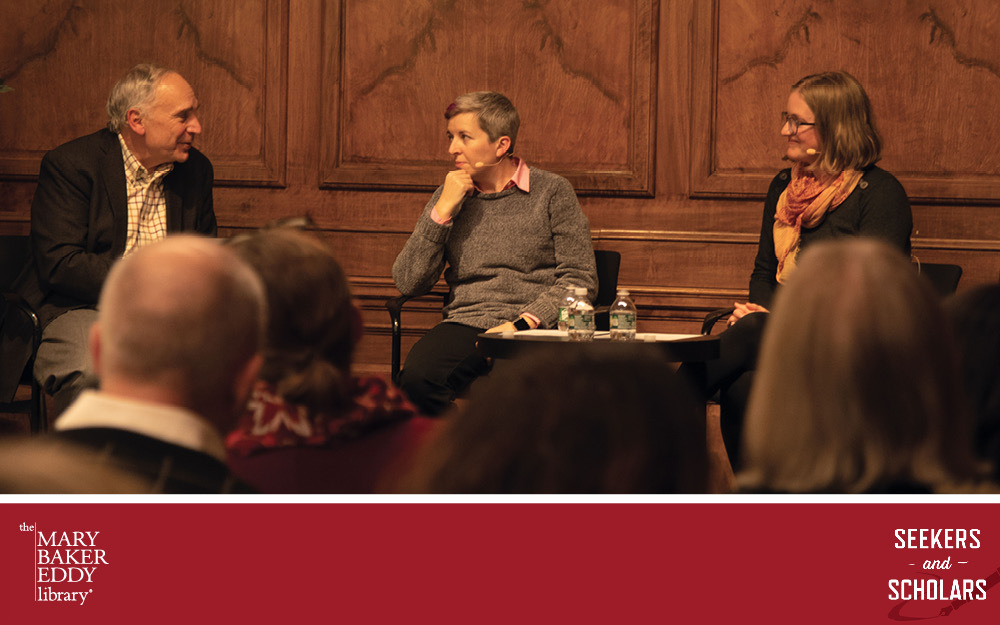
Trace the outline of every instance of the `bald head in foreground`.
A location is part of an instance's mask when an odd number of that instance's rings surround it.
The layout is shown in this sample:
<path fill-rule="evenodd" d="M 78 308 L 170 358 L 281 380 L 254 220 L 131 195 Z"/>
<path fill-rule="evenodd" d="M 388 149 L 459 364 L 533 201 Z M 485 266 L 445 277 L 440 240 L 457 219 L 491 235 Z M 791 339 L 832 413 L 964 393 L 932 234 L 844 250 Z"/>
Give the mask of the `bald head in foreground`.
<path fill-rule="evenodd" d="M 257 377 L 266 311 L 263 289 L 255 273 L 215 240 L 180 234 L 137 251 L 114 266 L 101 293 L 97 323 L 91 329 L 90 344 L 95 369 L 101 381 L 100 391 L 86 391 L 56 423 L 57 435 L 99 450 L 118 466 L 153 479 L 153 492 L 226 492 L 243 490 L 225 468 L 222 436 L 232 427 Z"/>

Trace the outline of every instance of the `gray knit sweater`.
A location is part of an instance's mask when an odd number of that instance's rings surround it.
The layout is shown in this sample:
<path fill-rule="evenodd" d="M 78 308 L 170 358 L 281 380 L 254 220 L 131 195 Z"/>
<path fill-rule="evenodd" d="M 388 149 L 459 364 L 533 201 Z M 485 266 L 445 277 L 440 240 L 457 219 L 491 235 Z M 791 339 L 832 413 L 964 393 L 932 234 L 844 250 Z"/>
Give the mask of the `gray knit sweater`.
<path fill-rule="evenodd" d="M 448 225 L 438 224 L 429 216 L 443 189 L 439 187 L 433 194 L 393 267 L 393 276 L 400 293 L 414 296 L 428 293 L 448 264 L 444 276 L 452 292 L 443 312 L 445 321 L 461 323 L 485 330 L 515 319 L 525 311 L 542 320 L 542 327 L 554 327 L 558 312 L 558 303 L 564 295 L 566 286 L 586 286 L 592 302 L 597 290 L 596 270 L 588 220 L 581 209 L 570 182 L 555 174 L 532 167 L 530 171 L 530 194 L 516 187 L 496 193 L 478 193 L 465 199 L 461 209 Z"/>

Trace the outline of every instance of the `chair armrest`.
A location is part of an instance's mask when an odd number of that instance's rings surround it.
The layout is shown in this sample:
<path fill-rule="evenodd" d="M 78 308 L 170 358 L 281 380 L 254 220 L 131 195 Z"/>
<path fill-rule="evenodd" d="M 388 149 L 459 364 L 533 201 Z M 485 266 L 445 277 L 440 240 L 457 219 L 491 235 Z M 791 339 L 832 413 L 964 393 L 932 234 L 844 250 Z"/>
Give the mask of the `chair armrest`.
<path fill-rule="evenodd" d="M 411 296 L 401 295 L 390 299 L 385 302 L 385 306 L 389 313 L 394 325 L 398 324 L 401 315 L 401 311 L 404 304 L 411 299 Z"/>
<path fill-rule="evenodd" d="M 403 306 L 412 296 L 400 295 L 386 301 L 385 305 L 390 315 L 391 327 L 391 348 L 390 379 L 394 384 L 398 382 L 398 378 L 401 365 L 401 311 Z"/>
<path fill-rule="evenodd" d="M 32 326 L 32 343 L 33 351 L 37 349 L 41 342 L 41 332 L 42 330 L 39 318 L 33 307 L 24 300 L 19 294 L 12 292 L 3 292 L 0 296 L 0 302 L 13 306 L 21 310 Z"/>
<path fill-rule="evenodd" d="M 701 328 L 701 334 L 706 335 L 710 334 L 715 323 L 724 317 L 730 316 L 734 311 L 733 307 L 722 309 L 718 309 L 711 311 L 706 315 Z"/>
<path fill-rule="evenodd" d="M 26 408 L 16 407 L 17 412 L 26 411 L 29 415 L 29 427 L 32 434 L 47 431 L 47 421 L 45 407 L 45 395 L 39 383 L 33 375 L 33 366 L 38 349 L 41 343 L 42 327 L 37 313 L 18 293 L 4 292 L 0 296 L 0 305 L 2 305 L 5 352 L 1 357 L 21 359 L 17 366 L 22 367 L 14 387 L 10 389 L 11 399 L 6 405 L 12 408 L 19 405 L 26 405 Z M 13 401 L 17 383 L 31 385 L 31 399 Z M 2 393 L 6 395 L 7 389 Z"/>

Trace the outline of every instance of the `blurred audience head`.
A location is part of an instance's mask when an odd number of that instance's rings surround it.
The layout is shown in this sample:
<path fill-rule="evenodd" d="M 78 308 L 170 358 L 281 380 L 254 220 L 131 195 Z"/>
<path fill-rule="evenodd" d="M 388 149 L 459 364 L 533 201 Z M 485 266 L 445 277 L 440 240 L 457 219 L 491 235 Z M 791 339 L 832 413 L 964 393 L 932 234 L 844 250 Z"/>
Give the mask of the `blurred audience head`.
<path fill-rule="evenodd" d="M 975 427 L 974 443 L 977 455 L 993 464 L 995 477 L 1000 478 L 1000 284 L 991 284 L 970 289 L 952 296 L 946 303 L 946 309 L 949 314 L 960 354 L 962 379 L 974 415 Z"/>
<path fill-rule="evenodd" d="M 91 349 L 103 392 L 164 402 L 187 408 L 211 421 L 221 431 L 228 431 L 248 395 L 259 366 L 258 350 L 263 340 L 267 312 L 262 285 L 254 272 L 215 240 L 191 235 L 176 235 L 131 253 L 112 268 L 100 297 L 98 320 L 91 332 Z"/>
<path fill-rule="evenodd" d="M 269 311 L 269 316 L 264 363 L 259 375 L 285 400 L 322 413 L 331 413 L 344 406 L 349 399 L 350 368 L 353 352 L 361 334 L 361 321 L 342 270 L 328 246 L 312 234 L 288 227 L 276 227 L 232 239 L 228 246 L 259 274 L 264 284 Z"/>
<path fill-rule="evenodd" d="M 873 239 L 853 238 L 815 244 L 804 252 L 797 271 L 778 294 L 763 340 L 748 411 L 744 439 L 745 470 L 738 479 L 744 489 L 784 492 L 828 492 L 849 493 L 948 489 L 952 483 L 970 478 L 969 420 L 956 371 L 956 353 L 938 298 L 899 251 Z"/>
<path fill-rule="evenodd" d="M 560 349 L 506 362 L 472 390 L 467 406 L 447 423 L 443 433 L 432 442 L 417 465 L 414 491 L 440 493 L 705 493 L 708 469 L 704 406 L 694 401 L 686 386 L 676 377 L 670 365 L 646 349 L 618 344 L 583 347 L 570 358 Z"/>

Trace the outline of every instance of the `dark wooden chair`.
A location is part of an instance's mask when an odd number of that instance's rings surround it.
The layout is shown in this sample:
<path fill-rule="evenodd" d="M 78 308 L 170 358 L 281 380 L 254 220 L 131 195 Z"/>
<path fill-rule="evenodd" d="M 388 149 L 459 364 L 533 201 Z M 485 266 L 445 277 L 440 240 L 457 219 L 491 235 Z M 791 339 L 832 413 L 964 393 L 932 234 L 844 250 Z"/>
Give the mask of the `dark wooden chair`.
<path fill-rule="evenodd" d="M 598 293 L 594 304 L 597 330 L 609 330 L 609 315 L 610 307 L 616 298 L 621 256 L 620 252 L 605 250 L 595 250 L 595 261 L 598 278 Z M 401 367 L 401 338 L 402 334 L 401 315 L 403 305 L 412 297 L 401 295 L 387 301 L 385 305 L 389 312 L 391 324 L 391 380 L 396 383 Z M 443 299 L 447 301 L 447 292 Z"/>
<path fill-rule="evenodd" d="M 955 293 L 963 273 L 962 267 L 955 264 L 924 263 L 917 260 L 913 264 L 918 272 L 929 280 L 933 288 L 938 295 L 943 298 Z"/>
<path fill-rule="evenodd" d="M 4 353 L 0 355 L 5 367 L 17 367 L 24 363 L 19 374 L 18 384 L 2 390 L 0 394 L 0 413 L 28 414 L 29 426 L 32 433 L 44 432 L 47 428 L 44 393 L 32 374 L 36 354 L 41 341 L 41 326 L 36 312 L 12 288 L 18 276 L 27 263 L 31 251 L 29 236 L 1 235 L 0 240 L 0 323 L 0 331 L 5 340 L 0 344 L 4 349 Z M 28 387 L 28 399 L 17 399 L 19 387 Z M 19 373 L 12 372 L 11 380 Z"/>

